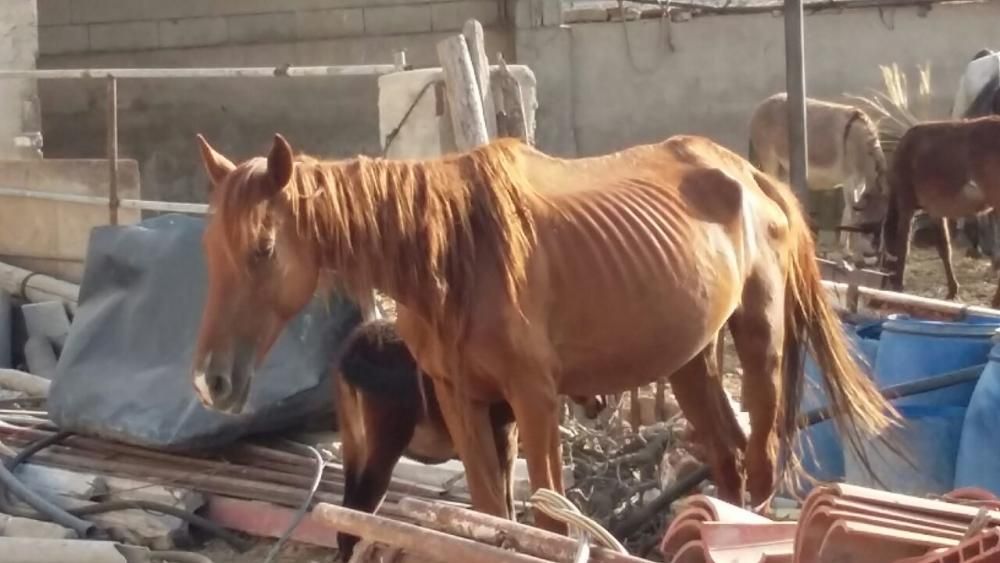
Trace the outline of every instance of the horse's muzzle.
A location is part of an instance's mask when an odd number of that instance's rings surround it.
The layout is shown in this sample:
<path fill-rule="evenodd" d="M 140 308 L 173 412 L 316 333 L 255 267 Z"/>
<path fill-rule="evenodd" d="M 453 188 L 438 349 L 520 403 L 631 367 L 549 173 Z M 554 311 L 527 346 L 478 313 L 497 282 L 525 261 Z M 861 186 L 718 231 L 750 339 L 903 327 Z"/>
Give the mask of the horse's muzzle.
<path fill-rule="evenodd" d="M 200 402 L 205 407 L 224 414 L 237 415 L 242 413 L 246 405 L 251 381 L 254 373 L 253 357 L 253 347 L 237 345 L 235 353 L 223 354 L 209 353 L 199 367 L 192 375 L 192 383 Z"/>

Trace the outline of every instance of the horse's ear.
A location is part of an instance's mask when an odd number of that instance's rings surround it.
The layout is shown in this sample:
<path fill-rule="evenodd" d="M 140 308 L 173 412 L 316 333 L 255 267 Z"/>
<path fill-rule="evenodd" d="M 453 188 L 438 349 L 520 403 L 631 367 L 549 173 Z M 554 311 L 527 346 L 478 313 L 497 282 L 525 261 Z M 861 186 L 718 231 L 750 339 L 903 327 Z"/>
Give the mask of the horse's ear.
<path fill-rule="evenodd" d="M 218 185 L 230 173 L 235 169 L 235 165 L 228 159 L 213 149 L 201 134 L 197 134 L 196 138 L 198 142 L 204 166 L 213 186 Z"/>
<path fill-rule="evenodd" d="M 272 182 L 275 193 L 280 192 L 289 182 L 291 178 L 294 166 L 292 148 L 286 139 L 281 135 L 276 133 L 274 139 L 272 148 L 267 159 L 267 164 L 268 174 Z"/>

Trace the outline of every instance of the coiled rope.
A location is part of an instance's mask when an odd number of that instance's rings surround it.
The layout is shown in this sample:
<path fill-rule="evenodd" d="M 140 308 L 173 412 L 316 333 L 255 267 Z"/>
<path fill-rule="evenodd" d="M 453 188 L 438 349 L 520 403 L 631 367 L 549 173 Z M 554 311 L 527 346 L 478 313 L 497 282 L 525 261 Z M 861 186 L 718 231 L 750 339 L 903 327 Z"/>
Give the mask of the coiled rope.
<path fill-rule="evenodd" d="M 540 488 L 534 492 L 530 499 L 533 507 L 551 518 L 567 524 L 570 529 L 570 536 L 579 541 L 577 553 L 574 558 L 574 563 L 584 563 L 589 560 L 591 539 L 602 547 L 624 554 L 629 554 L 624 546 L 609 532 L 594 520 L 582 514 L 578 508 L 565 497 L 551 490 L 544 488 Z"/>

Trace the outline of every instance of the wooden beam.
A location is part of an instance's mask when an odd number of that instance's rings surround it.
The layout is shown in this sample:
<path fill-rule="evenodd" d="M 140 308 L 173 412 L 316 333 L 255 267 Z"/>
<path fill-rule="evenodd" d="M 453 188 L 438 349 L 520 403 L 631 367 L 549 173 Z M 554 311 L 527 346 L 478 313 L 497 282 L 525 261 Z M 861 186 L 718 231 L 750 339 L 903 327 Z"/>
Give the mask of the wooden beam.
<path fill-rule="evenodd" d="M 473 561 L 485 563 L 546 563 L 542 559 L 509 551 L 496 547 L 422 527 L 397 521 L 366 513 L 325 503 L 319 503 L 313 510 L 314 517 L 339 532 L 345 532 L 372 541 L 400 548 L 407 551 L 436 559 L 451 561 Z"/>
<path fill-rule="evenodd" d="M 505 545 L 523 553 L 551 561 L 573 561 L 578 545 L 576 540 L 538 528 L 475 511 L 414 498 L 402 498 L 398 506 L 404 515 L 430 528 L 496 546 Z M 644 559 L 594 546 L 591 550 L 589 561 L 596 563 L 641 563 Z"/>
<path fill-rule="evenodd" d="M 497 137 L 497 130 L 496 109 L 493 97 L 493 92 L 490 86 L 490 67 L 485 49 L 485 38 L 482 25 L 476 19 L 469 19 L 463 27 L 463 35 L 466 41 L 475 75 L 478 89 L 483 108 L 485 124 L 488 138 L 493 139 Z"/>
<path fill-rule="evenodd" d="M 445 81 L 448 105 L 457 149 L 461 151 L 469 150 L 488 143 L 489 139 L 485 122 L 482 102 L 478 89 L 475 72 L 464 35 L 456 35 L 438 42 L 437 50 Z"/>
<path fill-rule="evenodd" d="M 518 138 L 529 144 L 533 145 L 535 140 L 533 129 L 529 127 L 524 107 L 523 95 L 519 82 L 509 69 L 502 55 L 498 55 L 499 68 L 494 72 L 493 81 L 493 90 L 496 104 L 500 111 L 497 128 L 499 135 Z"/>

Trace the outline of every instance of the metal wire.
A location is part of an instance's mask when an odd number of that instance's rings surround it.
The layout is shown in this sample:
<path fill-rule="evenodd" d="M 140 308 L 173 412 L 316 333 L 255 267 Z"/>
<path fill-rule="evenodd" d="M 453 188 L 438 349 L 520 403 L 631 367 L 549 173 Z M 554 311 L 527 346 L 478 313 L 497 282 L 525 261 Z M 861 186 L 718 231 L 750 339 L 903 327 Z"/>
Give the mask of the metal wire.
<path fill-rule="evenodd" d="M 295 516 L 290 524 L 272 547 L 264 560 L 264 563 L 271 563 L 277 555 L 285 543 L 300 523 L 308 511 L 322 480 L 326 462 L 318 450 L 311 446 L 294 442 L 285 439 L 284 442 L 293 448 L 308 451 L 316 459 L 316 472 L 307 497 L 297 511 Z"/>
<path fill-rule="evenodd" d="M 567 524 L 584 534 L 582 538 L 585 542 L 588 536 L 604 547 L 617 552 L 627 554 L 627 550 L 613 535 L 592 519 L 582 514 L 574 504 L 563 496 L 549 489 L 539 488 L 530 498 L 533 507 L 550 517 Z M 587 553 L 586 549 L 582 549 L 578 554 Z"/>

